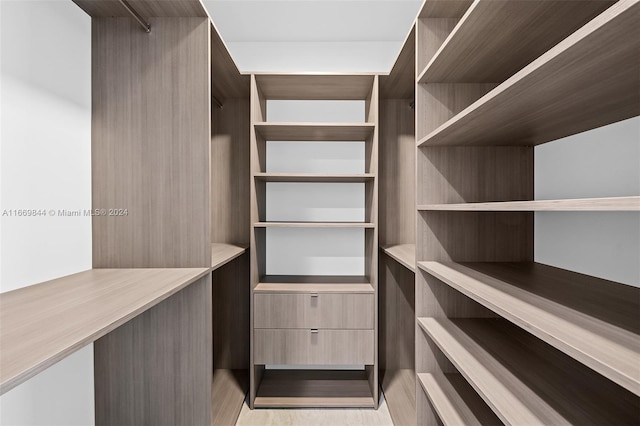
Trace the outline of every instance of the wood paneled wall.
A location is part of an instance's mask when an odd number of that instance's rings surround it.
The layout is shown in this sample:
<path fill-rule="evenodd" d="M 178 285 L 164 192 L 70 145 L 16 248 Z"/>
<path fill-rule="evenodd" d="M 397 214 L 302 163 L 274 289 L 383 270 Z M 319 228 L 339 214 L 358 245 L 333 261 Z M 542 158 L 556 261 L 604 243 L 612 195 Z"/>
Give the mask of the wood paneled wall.
<path fill-rule="evenodd" d="M 149 18 L 153 31 L 149 34 L 142 32 L 134 21 L 128 18 L 93 18 L 92 23 L 92 192 L 94 209 L 127 209 L 126 216 L 94 216 L 93 221 L 93 268 L 156 267 L 208 267 L 210 262 L 210 116 L 210 25 L 207 18 Z"/>

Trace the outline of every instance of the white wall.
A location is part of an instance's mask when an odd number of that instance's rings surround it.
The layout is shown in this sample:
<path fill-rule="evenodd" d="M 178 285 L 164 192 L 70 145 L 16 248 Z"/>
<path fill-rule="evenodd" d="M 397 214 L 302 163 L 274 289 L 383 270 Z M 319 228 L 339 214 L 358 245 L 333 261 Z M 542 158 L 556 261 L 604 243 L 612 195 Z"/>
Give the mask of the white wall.
<path fill-rule="evenodd" d="M 640 118 L 636 117 L 536 147 L 535 152 L 535 199 L 579 198 L 640 195 Z M 535 216 L 535 261 L 640 287 L 640 212 L 537 212 Z"/>
<path fill-rule="evenodd" d="M 42 209 L 48 213 L 46 217 L 20 217 L 2 216 L 0 223 L 0 291 L 4 292 L 72 273 L 91 268 L 91 223 L 89 217 L 57 217 L 57 209 L 85 209 L 91 206 L 90 140 L 91 108 L 90 18 L 71 1 L 21 1 L 2 0 L 0 4 L 1 73 L 0 78 L 0 165 L 0 211 L 15 209 Z M 88 346 L 0 397 L 0 424 L 5 425 L 88 425 L 94 423 L 93 386 L 93 346 Z"/>

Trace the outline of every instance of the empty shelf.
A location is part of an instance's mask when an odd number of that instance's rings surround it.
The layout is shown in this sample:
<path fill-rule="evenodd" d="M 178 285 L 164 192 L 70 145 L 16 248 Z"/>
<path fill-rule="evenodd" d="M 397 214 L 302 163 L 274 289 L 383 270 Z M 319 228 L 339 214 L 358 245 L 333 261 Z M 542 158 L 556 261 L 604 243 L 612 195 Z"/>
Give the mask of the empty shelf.
<path fill-rule="evenodd" d="M 559 1 L 537 1 L 517 2 L 482 0 L 473 3 L 422 72 L 418 78 L 419 83 L 433 82 L 490 83 L 503 81 L 562 40 L 614 3 L 614 1 L 581 2 L 578 8 L 573 2 Z"/>
<path fill-rule="evenodd" d="M 375 124 L 369 123 L 272 123 L 264 122 L 255 124 L 256 132 L 262 136 L 265 140 L 272 141 L 364 141 L 374 132 Z"/>
<path fill-rule="evenodd" d="M 621 0 L 504 82 L 419 141 L 417 146 L 494 145 L 536 145 L 588 130 L 638 115 L 640 108 L 640 81 L 637 77 L 637 70 L 640 66 L 640 3 L 632 0 Z"/>
<path fill-rule="evenodd" d="M 268 182 L 307 182 L 330 183 L 354 183 L 372 181 L 375 177 L 375 175 L 370 173 L 364 174 L 315 174 L 299 173 L 295 174 L 285 173 L 257 173 L 253 175 L 256 179 Z"/>
<path fill-rule="evenodd" d="M 211 265 L 212 269 L 216 269 L 220 267 L 243 254 L 246 250 L 246 247 L 231 244 L 221 243 L 212 243 L 211 250 Z"/>
<path fill-rule="evenodd" d="M 404 369 L 391 370 L 387 369 L 382 371 L 382 387 L 385 399 L 394 425 L 411 426 L 416 426 L 416 375 L 414 369 Z"/>
<path fill-rule="evenodd" d="M 265 370 L 255 398 L 255 408 L 276 407 L 280 408 L 287 407 L 291 408 L 310 407 L 353 407 L 374 408 L 374 402 L 366 372 L 362 371 L 315 370 Z"/>
<path fill-rule="evenodd" d="M 640 394 L 640 337 L 638 333 L 638 314 L 640 310 L 640 289 L 638 288 L 540 264 L 522 263 L 457 263 L 419 262 L 419 267 L 433 276 L 553 346 L 636 394 Z"/>
<path fill-rule="evenodd" d="M 464 378 L 459 373 L 439 374 L 421 373 L 417 375 L 421 386 L 427 397 L 445 426 L 452 426 L 467 425 L 471 426 L 490 425 L 502 425 L 502 423 Z"/>
<path fill-rule="evenodd" d="M 374 74 L 309 75 L 279 74 L 255 74 L 256 82 L 263 96 L 268 100 L 366 100 L 372 90 L 374 81 Z"/>
<path fill-rule="evenodd" d="M 400 244 L 398 245 L 393 245 L 384 247 L 383 250 L 387 255 L 415 273 L 415 244 Z"/>
<path fill-rule="evenodd" d="M 374 289 L 370 283 L 370 280 L 364 276 L 336 276 L 282 275 L 266 275 L 261 278 L 259 284 L 255 287 L 254 292 L 281 293 L 311 293 L 315 292 L 338 293 L 374 293 Z"/>
<path fill-rule="evenodd" d="M 549 346 L 536 338 L 502 319 L 452 319 L 419 318 L 418 323 L 422 329 L 467 380 L 504 423 L 517 425 L 526 424 L 560 425 L 577 424 L 581 425 L 626 424 L 635 424 L 640 406 L 639 400 L 636 396 Z"/>
<path fill-rule="evenodd" d="M 335 228 L 373 228 L 376 226 L 372 223 L 364 222 L 257 222 L 253 226 L 257 228 L 278 227 L 302 227 Z"/>
<path fill-rule="evenodd" d="M 94 341 L 176 293 L 208 273 L 208 268 L 179 268 L 146 269 L 94 269 L 0 294 L 0 395 L 39 373 L 82 347 Z"/>
<path fill-rule="evenodd" d="M 611 197 L 578 199 L 542 200 L 520 201 L 464 203 L 444 204 L 435 204 L 419 205 L 417 210 L 424 211 L 640 211 L 640 196 L 632 196 L 628 197 Z"/>
<path fill-rule="evenodd" d="M 213 374 L 212 389 L 212 410 L 211 414 L 212 420 L 212 426 L 226 426 L 235 424 L 244 402 L 248 387 L 248 370 L 215 369 Z"/>

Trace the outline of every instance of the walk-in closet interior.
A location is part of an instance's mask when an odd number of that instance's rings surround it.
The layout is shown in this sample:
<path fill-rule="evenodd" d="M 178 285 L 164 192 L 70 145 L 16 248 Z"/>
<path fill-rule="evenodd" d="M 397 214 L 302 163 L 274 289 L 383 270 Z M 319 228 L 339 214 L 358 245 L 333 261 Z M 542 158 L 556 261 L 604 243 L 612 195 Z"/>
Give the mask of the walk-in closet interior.
<path fill-rule="evenodd" d="M 95 425 L 234 425 L 245 403 L 251 409 L 378 409 L 384 402 L 395 425 L 527 424 L 628 425 L 640 423 L 640 282 L 621 282 L 537 261 L 539 214 L 599 214 L 604 222 L 626 214 L 640 224 L 640 193 L 550 199 L 537 197 L 536 147 L 640 116 L 640 1 L 564 1 L 424 0 L 391 69 L 386 73 L 315 73 L 241 72 L 200 0 L 72 0 L 91 17 L 91 190 L 93 211 L 127 209 L 127 215 L 94 214 L 92 218 L 92 270 L 0 294 L 0 389 L 3 394 L 90 343 L 94 343 Z M 333 121 L 300 112 L 307 101 L 326 111 L 347 106 Z M 340 162 L 324 156 L 327 145 L 350 161 Z M 336 214 L 326 212 L 347 199 L 351 210 Z M 304 255 L 315 256 L 319 263 L 304 265 Z M 336 196 L 316 196 L 318 187 Z M 614 174 L 616 164 L 601 164 Z"/>

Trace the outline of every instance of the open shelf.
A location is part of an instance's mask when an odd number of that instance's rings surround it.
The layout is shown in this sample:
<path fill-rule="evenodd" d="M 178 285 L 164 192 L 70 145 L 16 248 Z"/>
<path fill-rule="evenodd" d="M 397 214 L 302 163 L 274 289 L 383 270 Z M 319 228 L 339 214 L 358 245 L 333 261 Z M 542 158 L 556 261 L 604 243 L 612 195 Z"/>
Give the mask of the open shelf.
<path fill-rule="evenodd" d="M 537 145 L 635 116 L 640 112 L 640 81 L 637 77 L 637 70 L 640 65 L 640 28 L 637 24 L 640 11 L 640 2 L 622 0 L 559 43 L 520 71 L 423 138 L 418 141 L 418 146 L 507 145 Z"/>
<path fill-rule="evenodd" d="M 374 293 L 374 289 L 370 282 L 369 278 L 365 276 L 321 276 L 299 275 L 266 275 L 260 278 L 259 283 L 254 290 L 255 293 L 320 293 L 324 292 L 329 293 Z"/>
<path fill-rule="evenodd" d="M 221 243 L 212 243 L 211 248 L 211 268 L 216 269 L 220 267 L 234 259 L 240 256 L 246 251 L 246 247 L 231 244 Z"/>
<path fill-rule="evenodd" d="M 418 211 L 640 211 L 640 196 L 630 196 L 628 197 L 610 197 L 578 199 L 542 200 L 520 201 L 466 203 L 446 204 L 430 204 L 417 206 Z"/>
<path fill-rule="evenodd" d="M 0 345 L 2 349 L 0 360 L 0 394 L 4 393 L 56 363 L 70 354 L 103 336 L 166 299 L 207 274 L 208 268 L 143 268 L 139 269 L 93 269 L 0 294 Z"/>
<path fill-rule="evenodd" d="M 255 173 L 254 176 L 256 179 L 268 182 L 307 182 L 330 183 L 363 183 L 374 179 L 375 175 L 370 173 L 360 174 L 320 174 L 298 173 Z"/>
<path fill-rule="evenodd" d="M 235 424 L 244 402 L 248 387 L 248 370 L 214 369 L 212 385 L 212 408 L 211 412 L 212 422 L 212 426 L 226 426 Z"/>
<path fill-rule="evenodd" d="M 638 318 L 640 310 L 640 289 L 630 286 L 540 264 L 530 263 L 463 263 L 419 262 L 418 267 L 493 311 L 634 393 L 640 395 L 640 369 L 638 363 L 640 356 L 640 340 Z"/>
<path fill-rule="evenodd" d="M 418 83 L 436 82 L 489 83 L 502 82 L 613 4 L 613 1 L 582 2 L 578 8 L 572 2 L 556 1 L 531 1 L 525 2 L 487 1 L 481 0 L 472 4 L 418 77 Z"/>
<path fill-rule="evenodd" d="M 287 123 L 264 122 L 254 124 L 257 133 L 266 140 L 273 141 L 364 141 L 371 136 L 375 127 L 375 123 L 301 123 L 297 122 L 291 123 Z"/>
<path fill-rule="evenodd" d="M 444 425 L 466 425 L 470 426 L 491 425 L 503 425 L 500 420 L 461 375 L 457 373 L 437 374 L 421 373 L 416 376 L 427 397 Z"/>
<path fill-rule="evenodd" d="M 367 222 L 258 222 L 253 224 L 255 228 L 282 227 L 288 228 L 295 227 L 301 227 L 332 228 L 374 228 L 375 224 Z"/>
<path fill-rule="evenodd" d="M 505 424 L 570 424 L 591 425 L 614 424 L 619 425 L 636 423 L 638 410 L 640 406 L 636 396 L 549 346 L 531 335 L 502 319 L 473 319 L 419 318 L 418 323 L 421 328 L 473 387 Z"/>
<path fill-rule="evenodd" d="M 255 408 L 279 407 L 284 408 L 319 407 L 351 407 L 374 408 L 374 402 L 366 372 L 362 371 L 320 370 L 265 370 L 255 400 Z"/>
<path fill-rule="evenodd" d="M 415 244 L 399 244 L 383 247 L 383 251 L 390 257 L 407 268 L 414 272 L 415 272 Z"/>
<path fill-rule="evenodd" d="M 279 74 L 256 74 L 255 77 L 262 96 L 266 99 L 273 100 L 365 100 L 371 92 L 374 82 L 374 74 L 291 74 L 281 73 Z"/>

